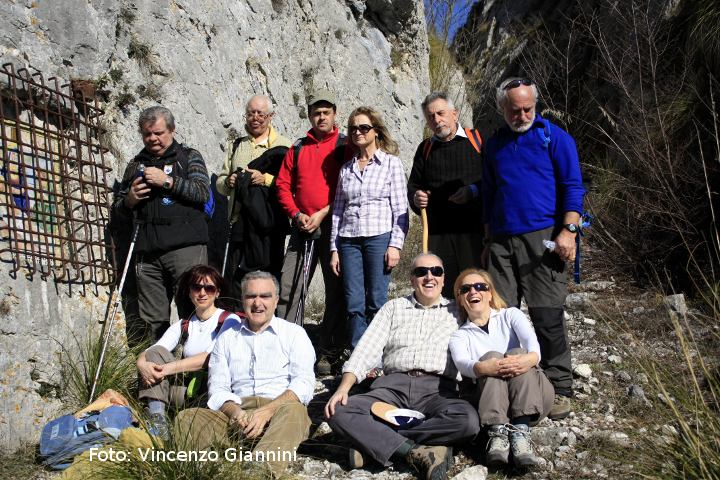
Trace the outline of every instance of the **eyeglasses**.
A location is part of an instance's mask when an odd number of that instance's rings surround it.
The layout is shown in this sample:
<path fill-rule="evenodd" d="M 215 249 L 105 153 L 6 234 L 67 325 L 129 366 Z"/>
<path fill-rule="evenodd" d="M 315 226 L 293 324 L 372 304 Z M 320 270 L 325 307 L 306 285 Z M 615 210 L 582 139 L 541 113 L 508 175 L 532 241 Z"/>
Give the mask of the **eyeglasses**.
<path fill-rule="evenodd" d="M 489 284 L 482 282 L 478 282 L 473 284 L 464 284 L 459 287 L 459 293 L 463 295 L 469 293 L 473 288 L 477 292 L 485 292 L 490 290 Z"/>
<path fill-rule="evenodd" d="M 444 274 L 444 270 L 442 266 L 433 266 L 431 267 L 419 266 L 414 268 L 412 272 L 414 276 L 419 278 L 426 276 L 429 271 L 433 277 L 440 277 Z"/>
<path fill-rule="evenodd" d="M 244 116 L 245 119 L 248 119 L 257 118 L 261 120 L 264 120 L 270 117 L 273 113 L 265 113 L 257 111 L 252 111 L 254 112 L 246 112 Z"/>
<path fill-rule="evenodd" d="M 191 291 L 195 293 L 199 293 L 200 291 L 204 289 L 207 294 L 212 295 L 216 293 L 218 288 L 214 285 L 210 284 L 191 284 L 190 287 Z"/>
<path fill-rule="evenodd" d="M 529 86 L 533 85 L 533 81 L 528 78 L 522 78 L 514 80 L 513 80 L 506 84 L 503 88 L 503 90 L 510 90 L 519 87 L 520 85 Z"/>
<path fill-rule="evenodd" d="M 362 125 L 353 126 L 349 126 L 348 128 L 348 132 L 352 135 L 359 131 L 363 135 L 367 134 L 370 130 L 374 129 L 374 126 L 365 124 L 360 124 Z"/>

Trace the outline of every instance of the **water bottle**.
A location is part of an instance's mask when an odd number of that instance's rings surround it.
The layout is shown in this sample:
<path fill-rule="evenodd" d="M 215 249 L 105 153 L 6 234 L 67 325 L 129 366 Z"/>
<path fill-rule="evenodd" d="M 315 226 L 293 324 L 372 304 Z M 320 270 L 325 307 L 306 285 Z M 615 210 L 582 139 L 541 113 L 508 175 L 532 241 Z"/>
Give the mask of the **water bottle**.
<path fill-rule="evenodd" d="M 545 239 L 547 240 L 543 240 L 543 244 L 547 250 L 551 251 L 549 252 L 554 252 L 556 247 L 556 243 L 553 241 L 549 240 Z"/>
<path fill-rule="evenodd" d="M 145 173 L 145 166 L 144 164 L 140 164 L 138 167 L 136 175 L 139 178 L 143 178 Z"/>

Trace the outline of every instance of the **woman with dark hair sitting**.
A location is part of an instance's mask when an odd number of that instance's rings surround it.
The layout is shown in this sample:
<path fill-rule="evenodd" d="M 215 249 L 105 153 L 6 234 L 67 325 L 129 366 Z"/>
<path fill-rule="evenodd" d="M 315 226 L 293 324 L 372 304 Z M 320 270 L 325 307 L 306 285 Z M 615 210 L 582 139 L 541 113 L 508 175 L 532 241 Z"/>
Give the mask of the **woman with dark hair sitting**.
<path fill-rule="evenodd" d="M 180 409 L 186 404 L 186 398 L 197 399 L 201 393 L 207 390 L 207 375 L 179 375 L 194 372 L 206 373 L 208 359 L 221 326 L 226 319 L 233 318 L 240 321 L 236 315 L 215 306 L 222 291 L 227 291 L 225 281 L 215 268 L 205 265 L 196 265 L 185 272 L 179 281 L 176 302 L 191 302 L 195 311 L 189 319 L 183 319 L 170 326 L 158 342 L 140 354 L 137 363 L 140 380 L 139 398 L 147 403 L 147 408 L 153 433 L 163 436 L 167 435 L 167 422 L 165 414 L 168 403 Z M 177 357 L 173 352 L 179 346 L 183 352 Z"/>
<path fill-rule="evenodd" d="M 553 404 L 554 392 L 552 385 L 538 366 L 540 359 L 540 349 L 534 329 L 527 317 L 517 308 L 506 308 L 506 303 L 499 295 L 488 272 L 477 269 L 468 269 L 461 272 L 453 286 L 459 313 L 466 322 L 451 336 L 449 347 L 453 360 L 464 379 L 464 384 L 473 383 L 467 399 L 478 408 L 481 425 L 488 428 L 487 463 L 498 465 L 507 464 L 511 452 L 516 467 L 532 467 L 538 463 L 530 441 L 530 425 L 547 416 Z"/>

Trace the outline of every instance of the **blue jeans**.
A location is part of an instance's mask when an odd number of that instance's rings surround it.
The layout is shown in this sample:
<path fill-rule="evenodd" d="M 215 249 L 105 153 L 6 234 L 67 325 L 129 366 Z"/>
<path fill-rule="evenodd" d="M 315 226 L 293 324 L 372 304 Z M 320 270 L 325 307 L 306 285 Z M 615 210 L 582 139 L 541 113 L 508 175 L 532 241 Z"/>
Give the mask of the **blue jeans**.
<path fill-rule="evenodd" d="M 337 244 L 343 283 L 348 313 L 348 321 L 350 329 L 351 346 L 354 348 L 377 312 L 387 300 L 387 290 L 391 275 L 385 264 L 385 253 L 389 245 L 391 233 L 387 233 L 370 237 L 338 237 Z"/>

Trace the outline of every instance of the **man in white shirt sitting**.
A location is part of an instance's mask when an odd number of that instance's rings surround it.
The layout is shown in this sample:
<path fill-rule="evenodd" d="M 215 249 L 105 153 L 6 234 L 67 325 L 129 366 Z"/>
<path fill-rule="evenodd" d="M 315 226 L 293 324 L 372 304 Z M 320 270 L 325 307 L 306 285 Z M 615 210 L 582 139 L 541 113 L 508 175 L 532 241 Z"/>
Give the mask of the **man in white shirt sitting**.
<path fill-rule="evenodd" d="M 289 462 L 294 459 L 297 446 L 307 438 L 310 424 L 306 406 L 313 396 L 315 383 L 313 368 L 316 355 L 304 328 L 274 316 L 279 294 L 279 286 L 275 277 L 267 272 L 256 271 L 246 275 L 241 282 L 243 305 L 246 316 L 241 322 L 231 321 L 224 326 L 218 337 L 209 362 L 209 409 L 190 409 L 180 412 L 176 420 L 181 439 L 187 437 L 193 449 L 204 450 L 216 442 L 231 446 L 233 439 L 259 440 L 253 449 L 254 459 L 266 461 L 275 476 L 281 475 Z"/>

